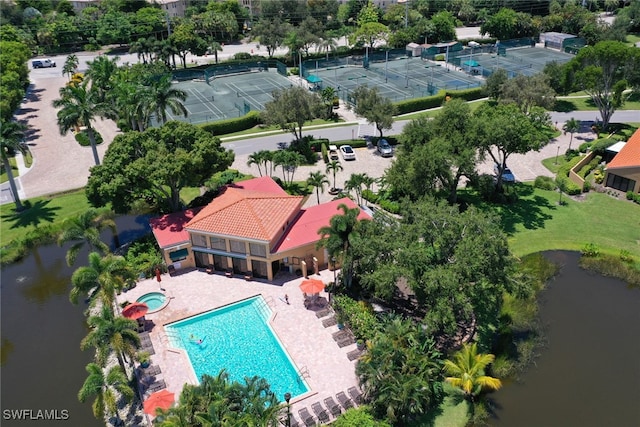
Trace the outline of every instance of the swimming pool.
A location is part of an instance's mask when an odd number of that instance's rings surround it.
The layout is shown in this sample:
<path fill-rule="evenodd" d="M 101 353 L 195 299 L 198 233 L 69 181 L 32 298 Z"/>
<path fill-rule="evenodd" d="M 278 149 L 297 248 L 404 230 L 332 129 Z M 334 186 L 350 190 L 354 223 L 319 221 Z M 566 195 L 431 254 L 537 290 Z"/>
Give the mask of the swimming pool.
<path fill-rule="evenodd" d="M 283 400 L 284 393 L 290 392 L 293 397 L 306 393 L 309 389 L 267 322 L 272 312 L 260 295 L 180 321 L 165 325 L 165 329 L 172 345 L 185 350 L 189 358 L 196 376 L 199 380 L 204 373 L 216 377 L 221 369 L 226 369 L 231 380 L 243 383 L 245 377 L 259 376 L 267 380 L 279 400 Z"/>
<path fill-rule="evenodd" d="M 168 302 L 167 298 L 163 293 L 159 292 L 153 292 L 149 293 L 143 295 L 136 300 L 138 302 L 145 303 L 149 308 L 149 313 L 157 311 L 165 307 Z"/>

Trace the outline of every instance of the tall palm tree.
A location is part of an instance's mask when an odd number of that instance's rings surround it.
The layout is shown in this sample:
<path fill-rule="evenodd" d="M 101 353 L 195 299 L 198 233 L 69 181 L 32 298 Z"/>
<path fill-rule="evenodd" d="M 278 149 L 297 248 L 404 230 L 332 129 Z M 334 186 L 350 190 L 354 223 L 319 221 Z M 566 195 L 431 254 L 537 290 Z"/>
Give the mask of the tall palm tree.
<path fill-rule="evenodd" d="M 273 161 L 274 165 L 282 167 L 283 177 L 283 182 L 286 184 L 292 184 L 293 182 L 295 172 L 300 165 L 304 163 L 304 157 L 300 154 L 296 152 L 292 151 L 285 150 L 281 150 L 274 153 L 273 157 Z"/>
<path fill-rule="evenodd" d="M 9 156 L 17 151 L 26 154 L 28 148 L 24 142 L 26 127 L 24 124 L 13 121 L 8 122 L 0 121 L 0 154 L 8 179 L 15 202 L 17 212 L 24 211 L 24 207 L 20 200 L 15 180 L 9 159 Z"/>
<path fill-rule="evenodd" d="M 172 114 L 176 115 L 180 114 L 187 118 L 188 112 L 183 103 L 186 99 L 187 95 L 185 91 L 173 87 L 171 81 L 171 75 L 168 74 L 163 76 L 159 79 L 153 82 L 149 89 L 151 102 L 150 106 L 154 113 L 158 122 L 167 123 L 166 109 L 170 109 Z"/>
<path fill-rule="evenodd" d="M 114 85 L 113 79 L 116 74 L 118 69 L 117 62 L 120 57 L 115 57 L 112 59 L 104 55 L 100 55 L 94 60 L 88 62 L 88 67 L 85 78 L 91 82 L 92 89 L 97 95 L 97 99 L 101 102 L 105 101 L 108 93 L 113 89 Z"/>
<path fill-rule="evenodd" d="M 81 342 L 80 349 L 85 350 L 91 347 L 96 348 L 96 356 L 98 363 L 104 366 L 110 352 L 114 351 L 123 372 L 125 372 L 125 364 L 127 356 L 131 358 L 135 355 L 136 351 L 140 346 L 140 339 L 136 329 L 138 325 L 136 321 L 119 316 L 114 316 L 112 307 L 108 305 L 104 305 L 100 314 L 89 318 L 87 322 L 91 329 Z"/>
<path fill-rule="evenodd" d="M 333 187 L 330 189 L 335 191 L 336 187 L 336 173 L 343 170 L 343 168 L 340 162 L 336 160 L 332 160 L 331 162 L 327 164 L 325 171 L 327 173 L 332 172 L 333 176 Z"/>
<path fill-rule="evenodd" d="M 68 55 L 65 61 L 64 65 L 62 69 L 62 75 L 68 75 L 69 79 L 70 81 L 71 77 L 75 72 L 78 67 L 79 63 L 79 60 L 76 54 L 71 54 L 69 55 Z"/>
<path fill-rule="evenodd" d="M 354 189 L 356 196 L 356 202 L 359 207 L 362 203 L 361 202 L 362 186 L 364 182 L 366 174 L 351 174 L 350 178 L 345 183 L 345 190 L 349 191 Z"/>
<path fill-rule="evenodd" d="M 495 356 L 491 354 L 478 354 L 476 343 L 470 344 L 464 344 L 461 350 L 454 354 L 453 360 L 445 360 L 444 365 L 445 370 L 450 376 L 444 379 L 454 386 L 461 389 L 467 399 L 471 402 L 473 411 L 473 405 L 476 397 L 485 389 L 494 390 L 501 388 L 502 384 L 499 379 L 485 375 L 485 368 L 494 361 Z"/>
<path fill-rule="evenodd" d="M 263 176 L 261 166 L 263 163 L 263 153 L 267 150 L 260 150 L 262 151 L 255 152 L 249 155 L 248 157 L 247 166 L 256 165 L 257 165 L 260 177 L 261 176 Z M 265 169 L 265 173 L 266 175 L 266 171 Z M 265 168 L 266 170 L 266 165 Z"/>
<path fill-rule="evenodd" d="M 100 161 L 96 144 L 95 131 L 90 123 L 102 114 L 104 109 L 98 98 L 97 93 L 88 88 L 89 80 L 84 80 L 80 85 L 74 86 L 65 86 L 59 89 L 61 98 L 53 101 L 53 106 L 60 109 L 57 114 L 57 123 L 61 134 L 66 135 L 69 130 L 76 129 L 82 126 L 86 127 L 94 158 L 96 165 L 100 165 Z"/>
<path fill-rule="evenodd" d="M 116 291 L 121 289 L 133 276 L 124 258 L 110 254 L 102 257 L 96 252 L 89 253 L 89 265 L 80 267 L 73 273 L 71 278 L 72 286 L 70 293 L 70 300 L 73 304 L 77 304 L 81 295 L 88 295 L 90 305 L 93 306 L 99 299 L 105 306 L 114 307 L 115 297 Z"/>
<path fill-rule="evenodd" d="M 574 118 L 571 118 L 564 124 L 563 129 L 566 132 L 564 133 L 569 132 L 570 134 L 570 138 L 569 151 L 571 148 L 573 134 L 579 130 L 580 128 L 580 121 Z"/>
<path fill-rule="evenodd" d="M 322 38 L 319 43 L 318 47 L 320 51 L 325 51 L 326 53 L 326 59 L 328 62 L 329 58 L 329 52 L 331 51 L 335 52 L 337 49 L 338 45 L 334 37 L 326 36 L 326 38 Z"/>
<path fill-rule="evenodd" d="M 326 247 L 330 259 L 335 257 L 343 267 L 343 279 L 346 285 L 350 287 L 353 271 L 353 258 L 351 252 L 351 241 L 357 231 L 357 226 L 360 209 L 356 208 L 351 209 L 343 203 L 338 205 L 338 209 L 342 210 L 342 214 L 337 214 L 330 219 L 330 225 L 319 229 L 318 233 L 321 237 L 317 244 L 317 247 Z"/>
<path fill-rule="evenodd" d="M 134 396 L 134 392 L 128 383 L 126 376 L 119 366 L 115 366 L 111 368 L 105 373 L 102 367 L 94 363 L 90 363 L 85 367 L 89 374 L 78 394 L 78 400 L 83 403 L 88 399 L 95 395 L 95 399 L 92 406 L 94 416 L 99 419 L 103 419 L 105 415 L 114 415 L 118 421 L 117 425 L 121 425 L 122 421 L 118 413 L 118 395 L 122 396 L 126 401 L 130 402 Z"/>
<path fill-rule="evenodd" d="M 74 264 L 79 251 L 85 243 L 89 246 L 89 251 L 96 249 L 103 255 L 109 252 L 109 246 L 100 240 L 100 232 L 108 227 L 117 237 L 116 229 L 116 225 L 111 212 L 105 209 L 100 210 L 96 209 L 90 209 L 77 216 L 66 219 L 63 223 L 63 229 L 58 238 L 58 245 L 61 246 L 65 243 L 71 241 L 75 242 L 67 252 L 66 257 L 67 264 L 70 266 Z"/>
<path fill-rule="evenodd" d="M 209 50 L 213 52 L 214 54 L 215 59 L 215 63 L 218 64 L 218 52 L 222 52 L 223 51 L 223 47 L 220 43 L 216 41 L 212 41 L 209 45 Z"/>
<path fill-rule="evenodd" d="M 320 192 L 324 193 L 324 184 L 330 184 L 329 180 L 328 180 L 326 175 L 321 172 L 317 171 L 315 172 L 311 172 L 307 180 L 307 185 L 313 186 L 315 188 L 317 196 L 317 203 L 320 204 L 319 196 Z"/>

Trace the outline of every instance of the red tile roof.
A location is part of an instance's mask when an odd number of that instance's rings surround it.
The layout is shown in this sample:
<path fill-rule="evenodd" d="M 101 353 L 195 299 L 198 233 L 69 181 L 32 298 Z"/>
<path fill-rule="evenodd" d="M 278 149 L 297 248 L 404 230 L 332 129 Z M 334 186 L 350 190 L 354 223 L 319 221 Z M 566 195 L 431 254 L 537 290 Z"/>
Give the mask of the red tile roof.
<path fill-rule="evenodd" d="M 640 129 L 637 129 L 626 144 L 607 166 L 607 170 L 623 168 L 640 167 Z"/>
<path fill-rule="evenodd" d="M 342 210 L 337 207 L 341 204 L 345 204 L 350 209 L 357 207 L 351 199 L 347 198 L 336 200 L 311 207 L 301 211 L 293 224 L 271 252 L 275 253 L 282 252 L 305 245 L 317 242 L 320 238 L 318 231 L 322 227 L 330 225 L 330 219 L 337 214 L 342 214 Z M 361 210 L 358 219 L 372 219 L 369 215 Z"/>
<path fill-rule="evenodd" d="M 269 192 L 250 190 L 240 188 L 228 187 L 223 194 L 217 197 L 197 214 L 185 227 L 190 231 L 201 231 L 216 234 L 267 241 L 272 240 L 283 227 L 287 226 L 286 220 L 299 211 L 303 197 Z M 260 186 L 267 185 L 263 182 Z"/>
<path fill-rule="evenodd" d="M 238 182 L 229 186 L 230 187 L 256 191 L 276 194 L 283 195 L 287 195 L 286 191 L 279 186 L 270 176 L 262 176 L 264 177 L 255 178 L 243 181 Z"/>
<path fill-rule="evenodd" d="M 190 209 L 180 212 L 164 215 L 160 217 L 151 219 L 150 224 L 153 233 L 160 248 L 166 248 L 190 241 L 189 234 L 183 227 L 203 208 L 199 207 L 198 208 Z"/>

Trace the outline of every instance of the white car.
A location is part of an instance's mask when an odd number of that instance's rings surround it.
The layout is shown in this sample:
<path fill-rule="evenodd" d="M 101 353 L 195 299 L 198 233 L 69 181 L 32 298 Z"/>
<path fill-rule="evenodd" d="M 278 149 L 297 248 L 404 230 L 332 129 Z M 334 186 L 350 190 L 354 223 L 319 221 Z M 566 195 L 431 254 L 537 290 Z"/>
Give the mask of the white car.
<path fill-rule="evenodd" d="M 40 60 L 33 60 L 32 62 L 32 66 L 34 69 L 41 68 L 47 68 L 56 67 L 56 65 L 55 61 L 48 59 L 42 59 Z"/>
<path fill-rule="evenodd" d="M 349 145 L 344 145 L 340 146 L 340 151 L 344 160 L 355 160 L 356 158 L 355 152 L 354 152 L 353 148 Z"/>

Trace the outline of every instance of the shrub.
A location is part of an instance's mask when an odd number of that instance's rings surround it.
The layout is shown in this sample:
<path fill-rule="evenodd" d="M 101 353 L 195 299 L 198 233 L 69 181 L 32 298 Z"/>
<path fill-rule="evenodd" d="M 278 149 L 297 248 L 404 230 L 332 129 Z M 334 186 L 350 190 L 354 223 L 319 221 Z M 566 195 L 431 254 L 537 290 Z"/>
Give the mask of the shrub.
<path fill-rule="evenodd" d="M 484 200 L 490 201 L 495 191 L 495 185 L 493 176 L 488 174 L 483 174 L 478 177 L 476 185 L 476 189 L 480 195 Z"/>
<path fill-rule="evenodd" d="M 86 128 L 75 134 L 75 138 L 78 143 L 82 146 L 85 147 L 90 146 L 90 142 Z M 98 131 L 94 129 L 94 134 L 96 145 L 100 145 L 103 141 L 103 139 L 101 135 Z"/>
<path fill-rule="evenodd" d="M 397 202 L 384 199 L 383 199 L 379 201 L 379 203 L 380 207 L 385 210 L 391 213 L 395 214 L 399 214 L 400 212 L 400 204 Z"/>
<path fill-rule="evenodd" d="M 620 252 L 619 256 L 620 260 L 626 263 L 631 263 L 633 262 L 633 258 L 630 253 L 629 251 L 622 249 L 624 250 L 620 250 Z"/>
<path fill-rule="evenodd" d="M 588 243 L 582 248 L 581 252 L 583 256 L 588 257 L 595 257 L 599 256 L 600 252 L 600 250 L 598 246 L 593 243 Z"/>
<path fill-rule="evenodd" d="M 437 94 L 427 97 L 421 98 L 417 98 L 401 101 L 396 103 L 398 114 L 402 114 L 411 113 L 416 111 L 420 111 L 428 109 L 440 107 L 443 103 L 445 98 L 445 92 L 440 90 Z"/>
<path fill-rule="evenodd" d="M 611 255 L 603 254 L 598 257 L 582 257 L 580 260 L 580 264 L 583 268 L 596 271 L 606 276 L 615 277 L 620 279 L 632 286 L 640 286 L 640 270 L 634 267 L 633 263 L 628 262 L 618 257 Z"/>
<path fill-rule="evenodd" d="M 602 170 L 598 169 L 596 169 L 593 174 L 595 183 L 598 184 L 602 184 L 604 180 L 604 174 Z"/>
<path fill-rule="evenodd" d="M 288 150 L 299 153 L 301 155 L 305 158 L 305 164 L 310 165 L 314 165 L 317 160 L 317 154 L 312 147 L 314 142 L 314 136 L 305 136 L 299 141 L 293 144 L 291 144 Z"/>
<path fill-rule="evenodd" d="M 580 154 L 577 150 L 569 149 L 565 152 L 565 154 L 564 156 L 566 161 L 568 161 L 574 158 Z"/>
<path fill-rule="evenodd" d="M 357 301 L 345 295 L 337 295 L 334 299 L 334 305 L 339 317 L 344 323 L 350 327 L 354 335 L 360 339 L 368 340 L 374 337 L 378 329 L 378 323 L 376 318 L 370 305 L 363 301 Z"/>
<path fill-rule="evenodd" d="M 223 135 L 248 129 L 256 126 L 261 123 L 259 111 L 250 111 L 249 113 L 242 117 L 218 121 L 201 125 L 204 130 L 215 136 Z"/>
<path fill-rule="evenodd" d="M 244 52 L 237 52 L 233 57 L 234 59 L 239 60 L 245 60 L 250 59 L 252 58 L 250 53 Z"/>
<path fill-rule="evenodd" d="M 288 72 L 289 75 L 294 76 L 298 76 L 299 74 L 299 68 L 297 67 L 291 67 Z"/>
<path fill-rule="evenodd" d="M 558 187 L 562 191 L 570 195 L 576 195 L 581 193 L 582 189 L 576 184 L 568 178 L 569 173 L 570 169 L 574 167 L 581 159 L 581 156 L 576 156 L 559 168 L 556 178 L 556 183 Z"/>
<path fill-rule="evenodd" d="M 364 189 L 362 192 L 362 198 L 366 200 L 371 203 L 378 203 L 380 197 L 372 191 L 368 189 Z"/>
<path fill-rule="evenodd" d="M 549 190 L 551 191 L 556 189 L 556 185 L 554 181 L 551 177 L 545 176 L 537 176 L 534 182 L 534 187 L 537 188 L 545 190 Z"/>
<path fill-rule="evenodd" d="M 585 142 L 579 146 L 578 151 L 581 153 L 586 153 L 591 145 L 591 143 L 589 142 Z"/>
<path fill-rule="evenodd" d="M 604 155 L 606 149 L 617 142 L 615 139 L 608 138 L 604 138 L 593 142 L 591 146 L 591 151 L 592 151 L 599 155 Z"/>
<path fill-rule="evenodd" d="M 583 166 L 578 172 L 579 176 L 584 179 L 588 174 L 598 166 L 602 159 L 602 157 L 598 155 L 593 158 L 588 164 Z"/>
<path fill-rule="evenodd" d="M 445 59 L 445 55 L 443 54 L 437 54 L 436 56 L 435 54 L 434 60 L 437 61 L 444 61 Z"/>
<path fill-rule="evenodd" d="M 585 181 L 583 185 L 583 187 L 582 191 L 585 193 L 589 192 L 591 189 L 591 183 L 589 181 Z"/>
<path fill-rule="evenodd" d="M 634 195 L 633 191 L 627 191 L 626 195 L 626 199 L 629 200 L 633 200 L 634 196 Z"/>

